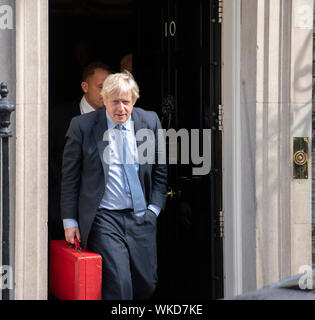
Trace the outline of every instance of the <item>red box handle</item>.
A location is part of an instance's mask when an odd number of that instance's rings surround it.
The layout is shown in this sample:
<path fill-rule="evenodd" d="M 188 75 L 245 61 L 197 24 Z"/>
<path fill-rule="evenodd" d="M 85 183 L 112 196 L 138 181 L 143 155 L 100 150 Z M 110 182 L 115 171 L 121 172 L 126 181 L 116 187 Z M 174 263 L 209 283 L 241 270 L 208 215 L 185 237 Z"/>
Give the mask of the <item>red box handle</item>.
<path fill-rule="evenodd" d="M 67 242 L 67 244 L 68 246 L 73 248 L 77 251 L 79 252 L 81 251 L 81 247 L 78 239 L 77 238 L 76 236 L 74 239 L 74 244 L 73 244 L 69 242 Z"/>
<path fill-rule="evenodd" d="M 74 240 L 74 245 L 76 250 L 81 251 L 81 247 L 79 241 L 77 237 L 75 237 Z"/>

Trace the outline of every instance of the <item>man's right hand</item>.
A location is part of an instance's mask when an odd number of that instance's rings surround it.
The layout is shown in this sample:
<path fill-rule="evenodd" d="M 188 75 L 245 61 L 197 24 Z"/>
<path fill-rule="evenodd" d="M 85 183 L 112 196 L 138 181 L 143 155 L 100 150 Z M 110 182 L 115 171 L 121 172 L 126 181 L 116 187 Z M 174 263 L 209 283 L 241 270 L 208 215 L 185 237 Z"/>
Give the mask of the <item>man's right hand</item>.
<path fill-rule="evenodd" d="M 78 227 L 74 227 L 72 228 L 66 228 L 65 231 L 65 237 L 66 241 L 72 244 L 74 244 L 74 239 L 76 236 L 80 243 L 80 234 L 79 229 Z"/>

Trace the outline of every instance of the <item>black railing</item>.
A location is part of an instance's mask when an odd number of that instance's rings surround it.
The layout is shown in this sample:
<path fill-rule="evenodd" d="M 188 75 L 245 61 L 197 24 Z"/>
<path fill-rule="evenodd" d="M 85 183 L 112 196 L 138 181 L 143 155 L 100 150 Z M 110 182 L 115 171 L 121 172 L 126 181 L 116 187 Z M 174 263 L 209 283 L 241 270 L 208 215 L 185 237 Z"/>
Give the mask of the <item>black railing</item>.
<path fill-rule="evenodd" d="M 0 129 L 1 147 L 0 151 L 2 162 L 2 266 L 10 266 L 10 250 L 9 235 L 10 221 L 9 198 L 9 139 L 12 135 L 9 127 L 10 125 L 10 118 L 11 114 L 15 109 L 13 105 L 9 103 L 7 98 L 8 94 L 8 89 L 6 83 L 0 83 Z M 9 300 L 10 297 L 9 292 L 9 287 L 2 284 L 2 300 Z"/>

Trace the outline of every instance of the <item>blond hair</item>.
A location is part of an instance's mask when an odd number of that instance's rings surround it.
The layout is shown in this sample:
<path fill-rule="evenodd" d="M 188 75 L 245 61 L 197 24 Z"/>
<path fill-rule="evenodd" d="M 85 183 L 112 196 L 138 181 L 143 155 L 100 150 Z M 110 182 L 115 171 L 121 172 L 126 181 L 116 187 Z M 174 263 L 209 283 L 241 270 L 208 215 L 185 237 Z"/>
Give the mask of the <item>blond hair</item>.
<path fill-rule="evenodd" d="M 103 97 L 104 101 L 112 94 L 116 92 L 126 92 L 131 91 L 132 97 L 132 101 L 134 104 L 139 97 L 140 97 L 139 92 L 139 88 L 131 73 L 127 72 L 129 71 L 125 71 L 121 73 L 117 73 L 109 75 L 105 80 L 102 87 L 101 96 Z"/>

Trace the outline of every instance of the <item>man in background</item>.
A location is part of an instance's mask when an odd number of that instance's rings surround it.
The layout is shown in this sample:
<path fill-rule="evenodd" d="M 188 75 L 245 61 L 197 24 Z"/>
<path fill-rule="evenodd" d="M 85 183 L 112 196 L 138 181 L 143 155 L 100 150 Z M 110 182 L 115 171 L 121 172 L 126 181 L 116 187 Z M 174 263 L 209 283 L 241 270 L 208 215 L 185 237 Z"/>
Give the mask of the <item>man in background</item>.
<path fill-rule="evenodd" d="M 120 71 L 122 72 L 127 71 L 131 73 L 132 73 L 133 69 L 132 53 L 129 53 L 122 58 L 120 62 Z"/>
<path fill-rule="evenodd" d="M 83 71 L 81 87 L 84 93 L 84 94 L 80 102 L 80 114 L 91 112 L 104 107 L 103 100 L 101 93 L 102 87 L 105 80 L 111 72 L 108 66 L 101 63 L 97 62 L 89 65 Z"/>
<path fill-rule="evenodd" d="M 70 103 L 66 103 L 58 106 L 52 110 L 50 115 L 49 146 L 49 220 L 48 224 L 49 236 L 49 240 L 56 239 L 64 239 L 64 233 L 62 221 L 60 218 L 60 194 L 61 176 L 62 156 L 65 143 L 65 136 L 71 120 L 74 116 L 91 112 L 104 107 L 102 96 L 100 95 L 103 83 L 111 72 L 109 66 L 101 62 L 93 62 L 83 69 L 81 87 L 84 93 L 82 98 Z"/>

